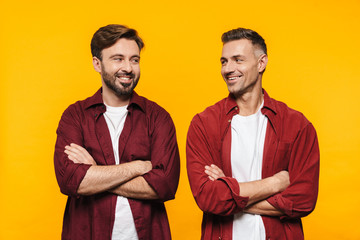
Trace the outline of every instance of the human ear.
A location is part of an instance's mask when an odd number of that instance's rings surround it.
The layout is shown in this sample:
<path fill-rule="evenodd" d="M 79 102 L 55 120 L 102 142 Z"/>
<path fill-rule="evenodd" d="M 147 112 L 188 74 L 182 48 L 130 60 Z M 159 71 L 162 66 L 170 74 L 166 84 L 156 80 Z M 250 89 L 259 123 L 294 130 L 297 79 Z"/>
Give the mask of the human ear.
<path fill-rule="evenodd" d="M 258 63 L 258 70 L 260 73 L 264 72 L 268 62 L 268 56 L 266 54 L 262 54 L 259 58 Z"/>
<path fill-rule="evenodd" d="M 94 56 L 93 59 L 93 65 L 96 72 L 101 73 L 102 69 L 101 68 L 101 60 Z"/>

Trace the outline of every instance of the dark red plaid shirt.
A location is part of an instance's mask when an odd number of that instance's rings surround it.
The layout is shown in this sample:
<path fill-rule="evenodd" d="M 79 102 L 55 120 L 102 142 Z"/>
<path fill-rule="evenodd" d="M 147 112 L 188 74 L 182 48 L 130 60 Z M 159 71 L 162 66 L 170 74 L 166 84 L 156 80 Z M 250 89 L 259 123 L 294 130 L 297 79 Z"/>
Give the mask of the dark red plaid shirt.
<path fill-rule="evenodd" d="M 57 137 L 54 160 L 56 176 L 61 192 L 68 195 L 63 224 L 62 239 L 81 240 L 99 239 L 97 240 L 111 239 L 112 230 L 115 216 L 116 195 L 108 192 L 101 193 L 90 196 L 81 196 L 77 194 L 77 190 L 90 165 L 72 163 L 64 152 L 65 145 L 75 143 L 85 148 L 93 157 L 98 165 L 114 165 L 115 161 L 110 134 L 103 113 L 107 110 L 104 106 L 100 89 L 96 94 L 85 100 L 77 102 L 66 109 L 61 118 L 57 131 Z M 156 192 L 160 199 L 156 201 L 129 199 L 130 206 L 134 217 L 135 225 L 139 239 L 171 239 L 170 231 L 166 211 L 163 202 L 174 198 L 178 185 L 180 166 L 178 149 L 174 124 L 169 114 L 162 108 L 155 103 L 139 96 L 134 92 L 128 106 L 128 114 L 119 141 L 120 164 L 134 160 L 151 160 L 154 169 L 142 176 Z"/>

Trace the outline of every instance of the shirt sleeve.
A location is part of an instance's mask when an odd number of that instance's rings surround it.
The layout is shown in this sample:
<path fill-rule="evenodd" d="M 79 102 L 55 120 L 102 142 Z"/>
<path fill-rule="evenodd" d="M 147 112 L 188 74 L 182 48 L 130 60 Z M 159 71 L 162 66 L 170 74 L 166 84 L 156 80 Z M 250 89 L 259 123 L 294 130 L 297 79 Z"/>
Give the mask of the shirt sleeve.
<path fill-rule="evenodd" d="M 83 140 L 79 119 L 75 111 L 72 111 L 73 107 L 71 105 L 63 114 L 59 123 L 57 131 L 57 138 L 55 147 L 54 162 L 56 176 L 58 184 L 62 193 L 69 196 L 78 196 L 77 192 L 78 188 L 86 173 L 90 165 L 82 164 L 76 164 L 69 160 L 67 156 L 64 152 L 65 146 L 71 143 L 75 143 L 82 146 Z"/>
<path fill-rule="evenodd" d="M 290 184 L 286 190 L 267 199 L 268 202 L 276 208 L 284 212 L 286 215 L 280 218 L 300 218 L 309 214 L 314 210 L 318 194 L 319 172 L 319 149 L 316 131 L 310 122 L 299 134 L 293 144 L 288 168 L 290 179 Z"/>
<path fill-rule="evenodd" d="M 248 200 L 248 197 L 241 197 L 239 192 L 240 188 L 237 180 L 231 177 L 224 177 L 214 181 L 210 180 L 205 172 L 205 166 L 213 163 L 217 165 L 220 161 L 219 151 L 210 144 L 208 135 L 198 115 L 196 115 L 190 125 L 187 137 L 186 154 L 187 152 L 187 168 L 189 180 L 192 192 L 197 203 L 200 209 L 205 212 L 220 215 L 231 215 L 239 212 L 243 210 L 247 204 Z"/>
<path fill-rule="evenodd" d="M 160 201 L 166 201 L 175 198 L 175 194 L 178 186 L 180 171 L 180 160 L 178 147 L 177 143 L 175 127 L 169 114 L 163 110 L 157 116 L 154 123 L 154 129 L 151 138 L 151 161 L 154 169 L 143 175 L 144 178 L 147 182 L 154 190 L 158 195 Z"/>

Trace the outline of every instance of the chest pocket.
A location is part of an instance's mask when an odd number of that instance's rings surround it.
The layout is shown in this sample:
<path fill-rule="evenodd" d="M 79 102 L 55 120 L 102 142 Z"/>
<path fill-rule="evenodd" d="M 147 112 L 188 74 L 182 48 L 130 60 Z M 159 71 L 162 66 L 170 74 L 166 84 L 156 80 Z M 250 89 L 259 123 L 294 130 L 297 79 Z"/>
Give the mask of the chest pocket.
<path fill-rule="evenodd" d="M 147 129 L 145 127 L 138 124 L 134 124 L 128 136 L 124 136 L 124 137 L 123 141 L 120 141 L 120 147 L 119 145 L 120 150 L 123 149 L 123 153 L 121 157 L 121 162 L 127 162 L 135 160 L 150 160 L 151 154 L 151 138 L 148 133 Z"/>
<path fill-rule="evenodd" d="M 273 168 L 274 167 L 275 172 L 277 172 L 283 170 L 288 170 L 289 161 L 290 159 L 291 147 L 291 143 L 282 141 L 281 140 L 278 144 L 277 149 L 275 155 L 274 164 Z"/>
<path fill-rule="evenodd" d="M 131 137 L 130 138 L 125 151 L 124 157 L 129 156 L 130 160 L 150 160 L 151 154 L 151 140 L 149 136 L 145 134 L 141 136 Z"/>

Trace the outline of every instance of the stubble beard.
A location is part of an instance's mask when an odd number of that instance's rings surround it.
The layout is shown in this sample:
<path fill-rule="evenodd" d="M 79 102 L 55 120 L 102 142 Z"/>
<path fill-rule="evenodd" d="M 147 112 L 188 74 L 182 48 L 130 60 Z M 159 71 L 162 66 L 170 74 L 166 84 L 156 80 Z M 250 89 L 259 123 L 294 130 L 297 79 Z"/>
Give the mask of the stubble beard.
<path fill-rule="evenodd" d="M 106 86 L 114 92 L 118 97 L 122 97 L 127 95 L 131 95 L 139 80 L 140 75 L 136 78 L 133 78 L 136 76 L 132 73 L 126 74 L 114 74 L 113 76 L 104 71 L 103 71 L 101 75 L 102 75 L 102 78 Z M 122 76 L 129 76 L 134 79 L 133 80 L 131 83 L 120 83 L 122 87 L 118 86 L 116 83 L 116 78 Z"/>

